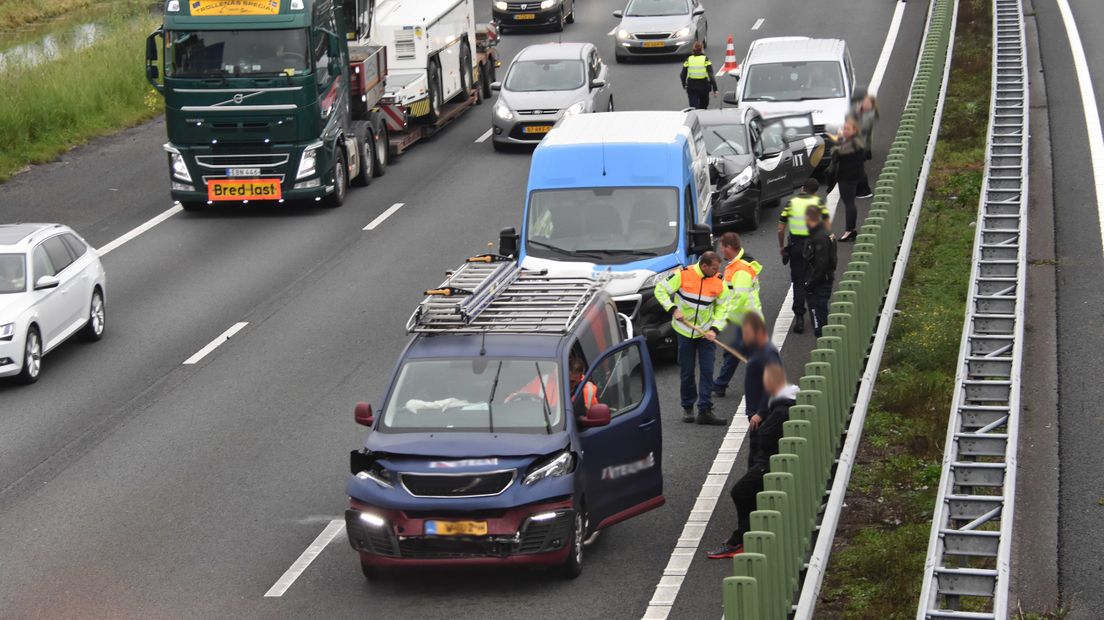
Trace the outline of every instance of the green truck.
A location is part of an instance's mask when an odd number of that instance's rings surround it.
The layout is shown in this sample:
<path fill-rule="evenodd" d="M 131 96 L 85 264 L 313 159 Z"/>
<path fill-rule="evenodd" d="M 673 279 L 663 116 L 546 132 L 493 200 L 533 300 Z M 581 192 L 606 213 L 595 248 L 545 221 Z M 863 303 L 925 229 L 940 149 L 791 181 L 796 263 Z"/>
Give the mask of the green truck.
<path fill-rule="evenodd" d="M 479 38 L 472 16 L 471 0 L 423 3 L 416 0 L 194 0 L 166 0 L 163 24 L 147 38 L 146 77 L 164 97 L 172 197 L 186 210 L 198 210 L 215 203 L 314 201 L 334 208 L 344 202 L 348 185 L 365 185 L 384 173 L 389 157 L 436 130 L 482 99 L 481 88 L 497 62 L 485 33 Z M 421 81 L 433 85 L 445 57 L 457 56 L 449 50 L 435 50 L 429 37 L 447 23 L 457 30 L 449 44 L 467 49 L 478 47 L 477 54 L 460 54 L 462 65 L 453 69 L 463 87 L 455 96 L 440 88 L 388 92 L 389 56 L 403 72 L 394 79 L 407 90 Z M 372 29 L 377 12 L 385 23 L 411 21 L 394 27 L 409 37 L 390 34 L 375 45 Z M 423 51 L 423 69 L 408 68 L 411 49 Z M 442 94 L 452 97 L 438 105 Z"/>

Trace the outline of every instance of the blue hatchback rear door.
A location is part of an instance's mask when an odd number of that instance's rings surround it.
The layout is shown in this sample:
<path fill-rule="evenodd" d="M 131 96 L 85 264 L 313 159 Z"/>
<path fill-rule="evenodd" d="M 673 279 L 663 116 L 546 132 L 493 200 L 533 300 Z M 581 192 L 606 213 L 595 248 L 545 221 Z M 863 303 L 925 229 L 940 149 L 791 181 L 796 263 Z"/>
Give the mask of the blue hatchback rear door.
<path fill-rule="evenodd" d="M 608 426 L 579 430 L 583 453 L 584 492 L 592 528 L 601 528 L 662 505 L 662 439 L 659 406 L 653 371 L 643 337 L 637 337 L 607 351 L 591 368 L 584 383 L 593 383 L 596 389 L 598 401 L 610 408 L 611 420 Z M 575 412 L 582 412 L 581 385 L 575 400 Z"/>

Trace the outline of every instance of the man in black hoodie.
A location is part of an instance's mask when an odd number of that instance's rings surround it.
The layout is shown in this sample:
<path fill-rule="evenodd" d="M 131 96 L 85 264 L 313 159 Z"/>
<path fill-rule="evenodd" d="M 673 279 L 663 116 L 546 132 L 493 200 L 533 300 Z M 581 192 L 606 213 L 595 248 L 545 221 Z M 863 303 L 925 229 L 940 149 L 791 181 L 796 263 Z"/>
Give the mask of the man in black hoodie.
<path fill-rule="evenodd" d="M 730 558 L 743 552 L 743 535 L 750 530 L 750 514 L 756 510 L 756 495 L 764 489 L 763 476 L 770 471 L 770 457 L 778 453 L 780 440 L 783 435 L 783 425 L 789 418 L 790 407 L 795 404 L 798 386 L 788 384 L 784 368 L 780 365 L 774 364 L 767 367 L 763 376 L 764 386 L 771 395 L 767 415 L 759 424 L 757 432 L 749 436 L 749 448 L 751 455 L 748 472 L 733 485 L 731 493 L 737 512 L 738 525 L 726 542 L 718 548 L 707 552 L 710 559 Z"/>
<path fill-rule="evenodd" d="M 806 301 L 812 317 L 814 333 L 817 338 L 821 337 L 823 326 L 827 324 L 829 310 L 828 305 L 832 290 L 837 262 L 837 250 L 836 243 L 822 222 L 821 212 L 815 207 L 811 206 L 806 209 L 806 221 L 809 231 L 809 237 L 804 249 L 804 257 L 806 264 L 806 278 L 805 283 Z"/>

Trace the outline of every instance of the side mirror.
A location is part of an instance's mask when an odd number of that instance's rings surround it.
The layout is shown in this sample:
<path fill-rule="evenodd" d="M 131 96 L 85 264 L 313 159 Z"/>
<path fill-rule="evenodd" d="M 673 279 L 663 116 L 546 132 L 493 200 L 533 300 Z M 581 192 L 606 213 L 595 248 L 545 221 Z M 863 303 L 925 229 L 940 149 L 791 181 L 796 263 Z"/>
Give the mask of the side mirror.
<path fill-rule="evenodd" d="M 702 224 L 692 224 L 690 228 L 690 252 L 693 254 L 701 254 L 712 249 L 713 246 L 711 230 L 709 226 Z"/>
<path fill-rule="evenodd" d="M 590 89 L 598 89 L 606 86 L 606 81 L 601 79 L 595 79 L 590 81 Z"/>
<path fill-rule="evenodd" d="M 731 105 L 738 105 L 738 101 L 737 96 L 735 91 L 726 91 L 723 95 L 723 103 Z"/>
<path fill-rule="evenodd" d="M 156 65 L 151 64 L 146 66 L 146 74 L 147 80 L 152 81 L 156 81 L 159 77 L 159 71 Z"/>
<path fill-rule="evenodd" d="M 493 91 L 500 91 L 502 86 L 501 82 L 497 81 L 490 83 L 490 89 Z"/>
<path fill-rule="evenodd" d="M 335 77 L 341 74 L 341 66 L 339 62 L 335 59 L 328 64 L 327 70 L 329 75 Z"/>
<path fill-rule="evenodd" d="M 146 46 L 145 57 L 147 62 L 155 62 L 158 58 L 158 47 L 156 38 L 158 33 L 156 32 L 148 36 L 146 42 Z"/>
<path fill-rule="evenodd" d="M 623 18 L 624 14 L 623 10 L 618 9 L 620 10 L 614 10 L 612 13 L 613 17 L 620 19 Z"/>
<path fill-rule="evenodd" d="M 595 404 L 588 409 L 584 417 L 579 418 L 579 425 L 584 428 L 588 428 L 601 427 L 609 425 L 611 418 L 610 411 L 608 405 L 602 404 Z"/>
<path fill-rule="evenodd" d="M 701 7 L 697 7 L 699 8 L 695 8 L 692 12 L 692 16 L 700 16 L 705 14 L 705 9 Z"/>
<path fill-rule="evenodd" d="M 518 254 L 519 236 L 515 227 L 508 227 L 501 230 L 499 236 L 499 255 L 514 257 Z"/>
<path fill-rule="evenodd" d="M 354 416 L 356 423 L 370 428 L 374 422 L 374 416 L 371 404 L 360 402 L 355 405 L 354 412 Z"/>
<path fill-rule="evenodd" d="M 37 290 L 51 289 L 59 286 L 60 280 L 55 276 L 42 276 L 35 282 L 34 289 Z"/>

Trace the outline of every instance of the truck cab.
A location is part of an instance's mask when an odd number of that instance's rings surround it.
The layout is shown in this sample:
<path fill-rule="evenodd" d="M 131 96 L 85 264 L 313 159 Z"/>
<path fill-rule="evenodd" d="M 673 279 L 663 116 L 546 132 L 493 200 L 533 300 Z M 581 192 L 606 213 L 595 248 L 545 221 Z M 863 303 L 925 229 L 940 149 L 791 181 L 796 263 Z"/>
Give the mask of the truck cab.
<path fill-rule="evenodd" d="M 670 318 L 653 296 L 654 285 L 677 269 L 693 263 L 699 254 L 711 248 L 712 192 L 706 147 L 696 112 L 600 112 L 565 118 L 534 150 L 521 231 L 506 228 L 500 235 L 500 254 L 515 256 L 523 268 L 547 270 L 549 274 L 584 276 L 603 272 L 608 280 L 607 289 L 621 312 L 632 319 L 636 332 L 644 335 L 653 353 L 670 353 L 676 348 Z"/>
<path fill-rule="evenodd" d="M 365 403 L 357 404 L 355 420 L 371 429 L 362 448 L 351 453 L 346 520 L 349 543 L 358 552 L 365 577 L 374 578 L 386 567 L 479 564 L 552 566 L 571 579 L 581 573 L 585 543 L 609 526 L 662 505 L 662 451 L 660 411 L 652 367 L 642 338 L 629 338 L 600 279 L 553 276 L 521 269 L 515 262 L 477 256 L 456 270 L 419 305 L 407 326 L 413 336 L 396 367 L 377 414 Z"/>

